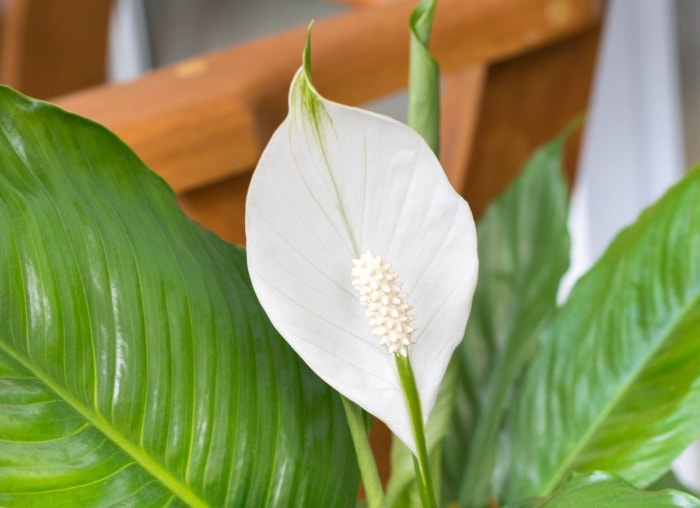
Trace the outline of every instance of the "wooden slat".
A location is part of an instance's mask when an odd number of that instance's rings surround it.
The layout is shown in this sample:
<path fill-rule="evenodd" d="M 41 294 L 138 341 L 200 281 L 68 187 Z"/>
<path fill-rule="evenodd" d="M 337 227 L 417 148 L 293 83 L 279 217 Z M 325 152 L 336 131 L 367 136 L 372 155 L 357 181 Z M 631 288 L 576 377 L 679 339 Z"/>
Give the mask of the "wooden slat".
<path fill-rule="evenodd" d="M 488 71 L 485 64 L 471 66 L 443 78 L 441 97 L 441 138 L 440 157 L 441 163 L 451 183 L 455 189 L 463 189 L 466 184 L 468 171 L 468 164 L 471 158 L 479 113 Z"/>
<path fill-rule="evenodd" d="M 231 243 L 242 245 L 246 244 L 245 231 L 245 200 L 250 179 L 251 173 L 242 173 L 222 181 L 184 193 L 179 196 L 180 205 L 190 218 L 198 221 L 206 228 L 215 232 L 223 239 Z"/>
<path fill-rule="evenodd" d="M 490 68 L 485 85 L 466 181 L 463 187 L 458 189 L 468 200 L 475 216 L 480 217 L 489 202 L 501 193 L 518 173 L 535 148 L 553 137 L 576 117 L 585 113 L 590 91 L 599 36 L 598 30 L 591 30 L 569 40 L 494 65 Z M 574 160 L 570 157 L 568 166 L 570 179 L 575 169 Z"/>
<path fill-rule="evenodd" d="M 251 170 L 265 143 L 285 114 L 288 84 L 299 63 L 305 35 L 303 27 L 157 71 L 133 83 L 106 87 L 61 98 L 57 102 L 65 108 L 94 119 L 116 131 L 151 167 L 163 175 L 178 193 Z M 598 23 L 600 2 L 595 0 L 492 0 L 481 2 L 442 0 L 438 5 L 433 32 L 432 48 L 446 73 L 473 63 L 506 59 L 516 54 L 569 37 Z M 338 17 L 319 21 L 313 31 L 313 65 L 316 86 L 327 97 L 349 104 L 358 104 L 405 87 L 407 73 L 408 39 L 406 21 L 415 2 L 411 0 L 391 5 L 358 10 Z"/>
<path fill-rule="evenodd" d="M 32 96 L 45 99 L 104 82 L 105 77 L 108 31 L 111 0 L 11 0 L 7 5 L 2 21 L 0 65 L 0 81 Z"/>
<path fill-rule="evenodd" d="M 6 12 L 8 4 L 6 0 L 0 0 L 0 78 L 2 73 L 2 62 L 4 53 L 3 48 L 5 40 L 4 34 L 6 30 L 5 20 L 6 22 Z"/>
<path fill-rule="evenodd" d="M 347 5 L 353 7 L 375 7 L 381 5 L 386 5 L 399 2 L 402 0 L 328 0 L 329 3 L 342 4 Z"/>

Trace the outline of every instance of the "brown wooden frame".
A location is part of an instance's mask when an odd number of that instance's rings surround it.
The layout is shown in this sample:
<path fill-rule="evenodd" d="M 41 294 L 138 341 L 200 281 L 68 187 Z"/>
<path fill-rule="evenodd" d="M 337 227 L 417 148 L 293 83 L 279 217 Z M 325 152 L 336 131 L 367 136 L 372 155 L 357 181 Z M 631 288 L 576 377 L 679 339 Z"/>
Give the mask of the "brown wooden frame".
<path fill-rule="evenodd" d="M 510 180 L 532 148 L 557 132 L 568 120 L 585 110 L 603 6 L 599 0 L 440 0 L 436 13 L 431 48 L 439 61 L 444 78 L 444 129 L 443 162 L 454 184 L 468 197 L 477 214 Z M 243 204 L 248 177 L 272 131 L 286 115 L 287 87 L 300 61 L 306 27 L 301 27 L 157 70 L 132 83 L 102 87 L 59 98 L 60 106 L 94 119 L 113 129 L 182 196 L 183 205 L 190 213 L 229 240 L 243 242 Z M 316 86 L 326 97 L 347 104 L 360 104 L 406 87 L 408 40 L 406 21 L 415 1 L 399 1 L 366 8 L 316 22 L 313 32 L 313 70 Z"/>
<path fill-rule="evenodd" d="M 112 0 L 6 0 L 6 6 L 0 14 L 0 83 L 11 86 L 31 96 L 45 99 L 104 82 L 106 74 L 108 31 Z"/>

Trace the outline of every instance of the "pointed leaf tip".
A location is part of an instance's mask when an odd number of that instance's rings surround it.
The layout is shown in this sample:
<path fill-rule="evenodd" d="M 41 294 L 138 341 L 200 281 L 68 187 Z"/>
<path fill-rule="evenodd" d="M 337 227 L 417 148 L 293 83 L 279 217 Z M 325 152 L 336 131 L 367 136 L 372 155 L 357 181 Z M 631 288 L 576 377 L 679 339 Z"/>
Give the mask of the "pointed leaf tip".
<path fill-rule="evenodd" d="M 302 56 L 303 67 L 306 77 L 309 82 L 311 81 L 311 34 L 315 19 L 311 19 L 307 27 L 307 31 L 305 44 Z"/>

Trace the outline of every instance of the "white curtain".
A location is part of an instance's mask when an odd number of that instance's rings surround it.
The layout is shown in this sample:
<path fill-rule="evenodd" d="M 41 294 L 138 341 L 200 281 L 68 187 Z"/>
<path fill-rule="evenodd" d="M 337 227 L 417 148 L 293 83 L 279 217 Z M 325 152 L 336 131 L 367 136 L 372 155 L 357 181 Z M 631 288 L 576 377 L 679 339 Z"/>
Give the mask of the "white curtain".
<path fill-rule="evenodd" d="M 635 219 L 641 210 L 661 196 L 666 189 L 681 176 L 684 170 L 682 124 L 680 105 L 679 71 L 674 3 L 667 0 L 613 0 L 609 4 L 592 98 L 585 130 L 579 176 L 573 196 L 572 215 L 572 232 L 575 242 L 575 268 L 577 276 L 587 269 L 601 254 L 617 232 Z"/>
<path fill-rule="evenodd" d="M 562 287 L 562 294 L 567 293 L 576 278 L 586 271 L 601 254 L 619 230 L 634 220 L 641 210 L 661 196 L 667 188 L 682 176 L 685 167 L 681 107 L 679 57 L 675 2 L 664 0 L 613 0 L 609 3 L 592 99 L 585 130 L 579 176 L 572 199 L 570 227 L 573 241 L 572 268 Z M 689 486 L 700 489 L 700 452 L 695 445 L 679 459 L 674 467 L 679 475 Z"/>
<path fill-rule="evenodd" d="M 142 0 L 118 0 L 113 3 L 109 40 L 108 77 L 111 82 L 120 82 L 135 79 L 151 67 L 150 48 Z"/>

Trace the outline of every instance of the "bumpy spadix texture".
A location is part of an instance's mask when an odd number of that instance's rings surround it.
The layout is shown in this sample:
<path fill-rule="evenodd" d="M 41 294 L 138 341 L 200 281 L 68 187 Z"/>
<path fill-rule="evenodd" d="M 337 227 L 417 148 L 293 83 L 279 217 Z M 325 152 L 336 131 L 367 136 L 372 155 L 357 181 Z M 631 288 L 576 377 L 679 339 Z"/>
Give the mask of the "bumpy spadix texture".
<path fill-rule="evenodd" d="M 366 309 L 365 313 L 372 328 L 372 333 L 380 339 L 379 344 L 386 347 L 389 354 L 396 353 L 408 357 L 408 347 L 416 342 L 413 336 L 414 329 L 412 325 L 413 316 L 410 312 L 412 307 L 407 302 L 407 295 L 401 291 L 402 284 L 397 274 L 391 271 L 391 265 L 383 261 L 381 257 L 367 251 L 359 259 L 353 260 L 352 283 L 358 292 L 358 301 Z"/>
<path fill-rule="evenodd" d="M 434 154 L 415 131 L 389 118 L 329 102 L 318 95 L 303 68 L 298 71 L 290 89 L 290 112 L 266 147 L 251 181 L 246 208 L 248 266 L 255 291 L 275 327 L 303 359 L 326 383 L 385 422 L 411 449 L 415 449 L 410 422 L 393 355 L 388 350 L 409 354 L 426 420 L 434 402 L 452 352 L 463 336 L 476 281 L 477 267 L 475 227 L 468 205 L 450 186 Z M 374 334 L 390 326 L 358 302 L 359 291 L 353 286 L 352 263 L 368 251 L 388 262 L 403 284 L 397 295 L 389 287 L 395 311 L 412 304 L 412 332 L 405 335 L 412 345 L 383 340 Z"/>

